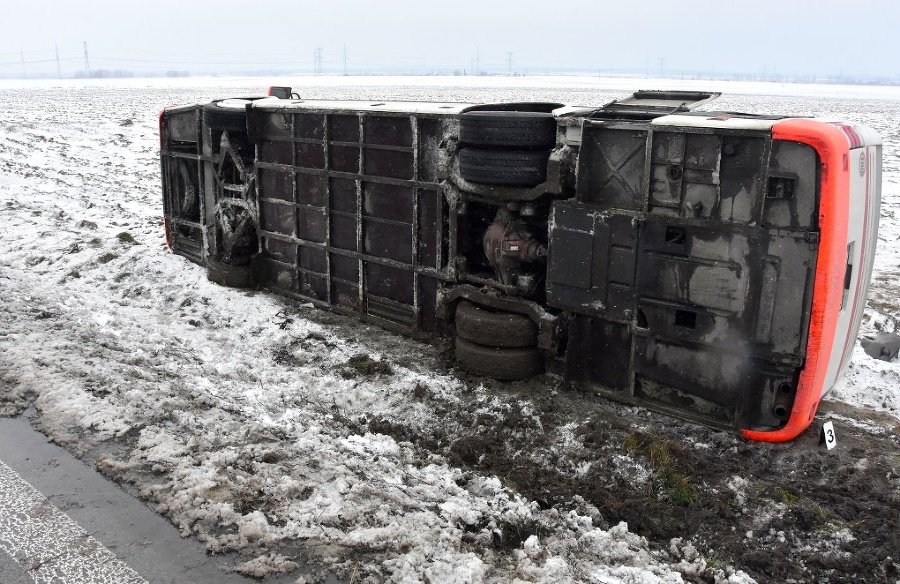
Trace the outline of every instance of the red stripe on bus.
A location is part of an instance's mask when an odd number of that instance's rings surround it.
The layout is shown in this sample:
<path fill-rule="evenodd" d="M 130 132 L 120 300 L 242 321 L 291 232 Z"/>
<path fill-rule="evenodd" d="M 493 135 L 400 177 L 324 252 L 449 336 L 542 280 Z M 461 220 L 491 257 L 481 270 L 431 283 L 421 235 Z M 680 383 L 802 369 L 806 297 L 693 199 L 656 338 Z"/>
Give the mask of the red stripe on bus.
<path fill-rule="evenodd" d="M 772 130 L 772 139 L 798 142 L 812 146 L 818 153 L 822 167 L 819 208 L 819 227 L 820 239 L 815 276 L 805 364 L 801 371 L 790 417 L 784 427 L 773 431 L 742 430 L 742 436 L 751 440 L 770 442 L 783 442 L 795 438 L 810 425 L 822 396 L 835 337 L 843 292 L 849 213 L 848 197 L 849 189 L 849 172 L 843 168 L 844 156 L 849 154 L 848 137 L 842 130 L 832 125 L 807 119 L 790 119 L 774 123 Z"/>
<path fill-rule="evenodd" d="M 850 148 L 853 149 L 861 147 L 863 143 L 859 135 L 850 125 L 842 123 L 836 123 L 831 125 L 833 125 L 840 128 L 845 134 L 850 143 Z"/>
<path fill-rule="evenodd" d="M 158 119 L 159 137 L 160 149 L 164 149 L 164 133 L 163 131 L 166 126 L 166 120 L 163 118 L 166 112 L 165 108 L 159 112 Z"/>
<path fill-rule="evenodd" d="M 168 220 L 165 216 L 163 219 L 164 236 L 165 242 L 167 248 L 170 253 L 174 253 Z"/>

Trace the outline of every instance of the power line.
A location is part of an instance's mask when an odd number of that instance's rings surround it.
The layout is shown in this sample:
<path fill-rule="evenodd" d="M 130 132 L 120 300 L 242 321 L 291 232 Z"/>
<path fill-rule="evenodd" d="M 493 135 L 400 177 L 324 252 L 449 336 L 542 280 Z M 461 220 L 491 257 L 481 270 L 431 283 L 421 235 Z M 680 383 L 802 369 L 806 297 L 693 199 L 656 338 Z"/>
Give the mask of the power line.
<path fill-rule="evenodd" d="M 58 59 L 52 58 L 51 59 L 35 60 L 24 60 L 14 61 L 0 62 L 0 65 L 26 65 L 46 63 L 55 63 Z M 75 61 L 80 60 L 80 57 L 76 57 L 64 58 L 60 57 L 59 62 Z"/>
<path fill-rule="evenodd" d="M 208 53 L 203 53 L 195 51 L 163 51 L 157 50 L 123 49 L 115 46 L 114 50 L 118 53 L 127 54 L 167 55 L 183 56 L 183 55 L 206 56 L 214 55 L 217 56 L 230 56 L 235 55 L 246 56 L 253 53 L 248 53 L 247 51 L 231 52 L 216 51 Z M 98 44 L 94 43 L 95 51 L 97 48 Z M 101 50 L 105 47 L 100 45 Z"/>
<path fill-rule="evenodd" d="M 54 53 L 54 49 L 43 49 L 41 50 L 30 50 L 28 51 L 22 50 L 6 52 L 0 52 L 0 56 L 20 55 L 24 53 L 26 55 L 44 53 Z M 72 47 L 65 47 L 64 45 L 63 49 L 66 50 L 74 48 Z"/>

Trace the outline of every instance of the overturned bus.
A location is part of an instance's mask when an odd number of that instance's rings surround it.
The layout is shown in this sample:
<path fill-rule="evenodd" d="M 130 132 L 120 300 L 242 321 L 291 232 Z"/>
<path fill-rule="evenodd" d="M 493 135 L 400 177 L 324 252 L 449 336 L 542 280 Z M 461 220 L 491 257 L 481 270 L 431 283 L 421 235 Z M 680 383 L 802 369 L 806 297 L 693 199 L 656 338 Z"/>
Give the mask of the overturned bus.
<path fill-rule="evenodd" d="M 172 251 L 206 267 L 209 279 L 228 286 L 258 286 L 419 338 L 452 340 L 457 366 L 473 374 L 511 381 L 551 372 L 568 386 L 719 427 L 735 428 L 751 440 L 786 441 L 809 427 L 820 401 L 846 368 L 856 339 L 872 269 L 880 207 L 881 140 L 871 129 L 829 120 L 695 110 L 718 93 L 644 91 L 601 107 L 573 107 L 555 103 L 477 104 L 303 100 L 287 88 L 272 88 L 269 95 L 166 108 L 159 116 L 166 239 Z"/>

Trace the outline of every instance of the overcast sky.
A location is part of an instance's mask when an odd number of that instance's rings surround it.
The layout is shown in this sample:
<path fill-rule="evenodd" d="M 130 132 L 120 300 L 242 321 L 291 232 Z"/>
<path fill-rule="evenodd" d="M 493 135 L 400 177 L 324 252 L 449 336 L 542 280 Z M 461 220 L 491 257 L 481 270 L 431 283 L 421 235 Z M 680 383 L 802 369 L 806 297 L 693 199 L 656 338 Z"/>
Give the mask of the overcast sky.
<path fill-rule="evenodd" d="M 323 73 L 343 73 L 345 45 L 349 72 L 375 71 L 450 72 L 455 70 L 526 73 L 550 69 L 678 75 L 683 72 L 743 73 L 756 75 L 898 77 L 900 3 L 895 0 L 751 0 L 735 2 L 724 0 L 640 0 L 632 1 L 576 0 L 499 2 L 467 0 L 441 3 L 417 0 L 379 2 L 356 0 L 252 0 L 240 2 L 229 0 L 100 0 L 92 1 L 0 0 L 0 76 L 10 76 L 25 73 L 56 73 L 55 46 L 59 47 L 63 76 L 83 70 L 85 41 L 91 69 L 130 69 L 137 73 L 164 70 L 216 71 L 277 70 L 294 73 L 313 72 L 315 48 L 321 47 Z"/>

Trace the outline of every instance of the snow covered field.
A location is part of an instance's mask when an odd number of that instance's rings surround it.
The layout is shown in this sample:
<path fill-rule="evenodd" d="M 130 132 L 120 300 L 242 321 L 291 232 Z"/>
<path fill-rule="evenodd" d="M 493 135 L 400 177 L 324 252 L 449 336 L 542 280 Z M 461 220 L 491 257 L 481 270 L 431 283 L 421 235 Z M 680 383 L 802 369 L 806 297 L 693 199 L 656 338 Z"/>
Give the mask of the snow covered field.
<path fill-rule="evenodd" d="M 640 421 L 638 439 L 592 447 L 582 430 L 598 416 L 580 400 L 560 394 L 551 379 L 542 393 L 481 383 L 444 368 L 440 350 L 265 293 L 234 291 L 208 283 L 203 269 L 167 252 L 162 237 L 157 115 L 164 106 L 263 91 L 267 85 L 292 85 L 303 97 L 502 101 L 543 100 L 595 106 L 625 94 L 627 89 L 687 86 L 688 82 L 562 78 L 309 78 L 89 81 L 0 81 L 0 414 L 17 415 L 33 402 L 41 430 L 153 503 L 187 535 L 198 536 L 212 553 L 238 549 L 248 557 L 242 572 L 256 577 L 293 570 L 302 555 L 354 582 L 753 582 L 753 577 L 711 542 L 687 533 L 664 546 L 640 536 L 591 499 L 576 494 L 546 502 L 527 495 L 537 488 L 494 472 L 460 445 L 487 421 L 503 427 L 528 455 L 513 450 L 506 459 L 522 460 L 574 480 L 592 473 L 648 491 L 657 488 L 658 465 L 638 445 L 671 420 L 605 404 L 606 410 Z M 690 86 L 727 91 L 715 108 L 834 117 L 873 126 L 885 139 L 882 219 L 873 285 L 861 334 L 900 331 L 900 89 L 708 82 Z M 857 346 L 851 370 L 829 399 L 880 412 L 871 423 L 848 417 L 847 425 L 883 436 L 900 424 L 900 364 L 873 360 Z M 677 423 L 685 447 L 714 456 L 751 449 L 761 457 L 791 449 L 747 444 L 731 435 Z M 862 539 L 836 518 L 814 539 L 838 560 Z M 696 491 L 741 501 L 755 475 L 695 485 Z M 891 466 L 884 490 L 896 499 L 900 477 Z M 767 545 L 792 549 L 775 531 Z M 355 368 L 359 355 L 384 367 Z M 898 573 L 888 562 L 879 578 Z M 766 525 L 764 516 L 740 525 Z"/>

